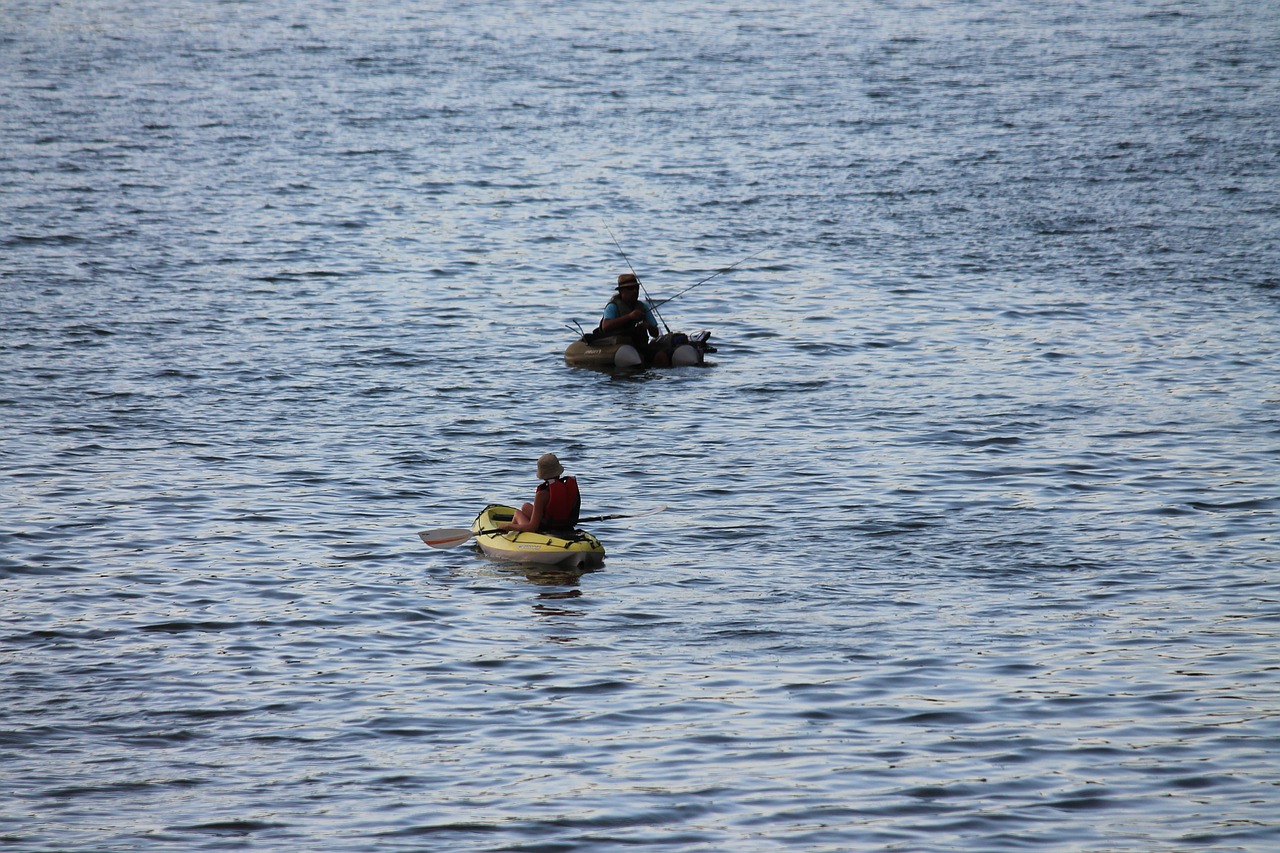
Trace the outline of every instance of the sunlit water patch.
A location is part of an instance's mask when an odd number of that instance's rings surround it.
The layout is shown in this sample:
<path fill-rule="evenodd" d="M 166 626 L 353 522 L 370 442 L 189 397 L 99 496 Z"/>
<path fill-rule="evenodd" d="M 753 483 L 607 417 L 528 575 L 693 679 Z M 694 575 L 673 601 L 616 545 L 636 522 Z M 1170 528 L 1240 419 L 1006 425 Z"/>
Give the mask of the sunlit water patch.
<path fill-rule="evenodd" d="M 604 1 L 437 10 L 391 2 L 343 8 L 16 4 L 5 13 L 0 232 L 0 583 L 6 608 L 0 623 L 0 837 L 6 850 L 974 850 L 1270 850 L 1276 846 L 1278 408 L 1274 144 L 1280 23 L 1270 8 L 1154 9 L 1118 1 L 1064 8 L 1007 2 L 940 8 L 812 3 L 720 9 Z M 529 499 L 536 456 L 550 449 L 581 479 L 587 515 L 667 511 L 591 525 L 609 552 L 599 571 L 530 568 L 422 545 L 419 529 L 467 525 L 484 504 Z M 717 351 L 703 367 L 617 374 L 566 367 L 562 349 L 598 319 L 617 273 L 638 272 L 673 329 L 710 329 Z"/>

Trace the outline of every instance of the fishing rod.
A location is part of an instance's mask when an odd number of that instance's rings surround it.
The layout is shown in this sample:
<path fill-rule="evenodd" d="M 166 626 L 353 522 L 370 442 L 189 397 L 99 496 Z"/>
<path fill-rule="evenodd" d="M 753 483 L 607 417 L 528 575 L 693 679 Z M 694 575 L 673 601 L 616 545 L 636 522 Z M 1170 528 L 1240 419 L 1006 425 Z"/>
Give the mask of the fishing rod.
<path fill-rule="evenodd" d="M 653 306 L 656 312 L 657 307 L 664 305 L 705 282 L 733 269 L 743 263 L 764 253 L 768 249 L 766 248 L 746 257 L 730 266 L 726 267 L 711 275 L 706 277 L 672 296 L 667 298 Z"/>
<path fill-rule="evenodd" d="M 657 310 L 657 306 L 636 273 L 625 253 L 611 230 L 607 224 L 605 224 L 606 229 L 622 257 L 644 293 L 645 298 L 651 308 L 666 330 L 668 334 L 671 334 L 671 329 Z"/>

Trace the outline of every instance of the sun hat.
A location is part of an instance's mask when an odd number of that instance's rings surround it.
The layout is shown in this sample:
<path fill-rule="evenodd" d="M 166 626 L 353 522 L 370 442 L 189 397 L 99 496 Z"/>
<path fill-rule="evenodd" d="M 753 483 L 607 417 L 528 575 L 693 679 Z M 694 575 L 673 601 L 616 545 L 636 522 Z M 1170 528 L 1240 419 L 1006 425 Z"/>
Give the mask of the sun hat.
<path fill-rule="evenodd" d="M 632 273 L 625 273 L 618 276 L 617 283 L 617 289 L 620 289 L 626 286 L 639 286 L 639 282 L 636 276 Z"/>
<path fill-rule="evenodd" d="M 555 454 L 551 453 L 545 453 L 537 461 L 537 477 L 544 480 L 557 478 L 563 474 L 564 469 Z"/>

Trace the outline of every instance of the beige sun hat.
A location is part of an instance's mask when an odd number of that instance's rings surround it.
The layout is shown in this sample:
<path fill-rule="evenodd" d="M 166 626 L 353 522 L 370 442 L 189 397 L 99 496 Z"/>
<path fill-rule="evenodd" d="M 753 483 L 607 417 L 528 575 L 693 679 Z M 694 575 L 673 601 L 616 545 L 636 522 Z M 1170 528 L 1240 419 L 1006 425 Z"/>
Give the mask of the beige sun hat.
<path fill-rule="evenodd" d="M 564 470 L 556 455 L 552 453 L 545 453 L 537 461 L 537 477 L 544 480 L 557 478 L 563 474 Z"/>

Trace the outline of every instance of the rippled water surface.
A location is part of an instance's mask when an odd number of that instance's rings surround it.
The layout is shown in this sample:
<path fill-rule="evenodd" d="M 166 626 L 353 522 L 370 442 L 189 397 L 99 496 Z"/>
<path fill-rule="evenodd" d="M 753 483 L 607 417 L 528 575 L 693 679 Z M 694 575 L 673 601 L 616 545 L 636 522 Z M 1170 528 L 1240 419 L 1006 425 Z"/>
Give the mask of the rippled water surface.
<path fill-rule="evenodd" d="M 10 851 L 334 850 L 663 851 L 1270 851 L 1280 846 L 1280 590 L 1275 529 L 1280 518 L 1280 229 L 1280 12 L 1274 4 L 1087 2 L 689 4 L 592 2 L 302 4 L 13 0 L 0 7 L 0 841 Z M 430 550 L 416 531 L 468 524 L 485 503 L 529 500 L 536 456 L 550 449 L 581 479 L 587 515 L 669 510 L 591 525 L 609 551 L 602 569 L 583 574 L 494 563 L 469 548 Z M 712 329 L 718 350 L 707 367 L 613 375 L 563 365 L 572 321 L 592 326 L 628 260 L 660 300 L 740 261 L 661 309 L 673 329 Z"/>

